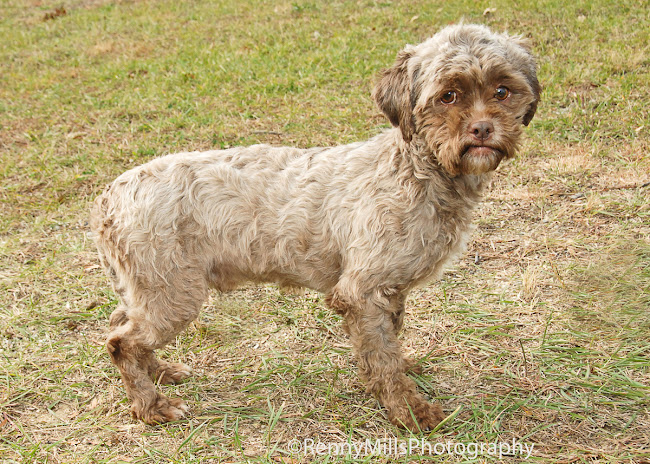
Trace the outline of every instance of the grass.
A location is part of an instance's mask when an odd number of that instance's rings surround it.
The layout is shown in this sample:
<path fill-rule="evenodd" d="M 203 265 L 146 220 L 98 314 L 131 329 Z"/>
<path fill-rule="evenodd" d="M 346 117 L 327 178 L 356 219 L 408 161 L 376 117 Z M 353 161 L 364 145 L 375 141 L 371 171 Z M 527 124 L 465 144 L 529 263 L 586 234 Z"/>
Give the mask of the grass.
<path fill-rule="evenodd" d="M 650 463 L 650 221 L 649 217 L 650 145 L 650 4 L 646 1 L 506 2 L 359 1 L 355 2 L 277 1 L 119 1 L 97 0 L 42 1 L 3 0 L 0 4 L 0 436 L 0 459 L 4 462 L 44 463 L 119 462 L 405 462 L 431 459 L 442 462 L 521 462 L 515 457 L 453 455 L 360 457 L 290 453 L 291 439 L 349 444 L 386 439 L 409 440 L 409 436 L 391 426 L 375 401 L 363 392 L 339 318 L 327 310 L 319 294 L 281 295 L 273 286 L 251 287 L 226 295 L 213 294 L 199 320 L 162 353 L 165 358 L 189 362 L 198 374 L 181 385 L 161 388 L 169 395 L 186 398 L 193 411 L 188 420 L 153 428 L 131 420 L 119 376 L 103 350 L 106 322 L 116 303 L 86 234 L 89 205 L 104 185 L 124 170 L 164 153 L 257 143 L 306 146 L 339 144 L 368 138 L 387 124 L 368 98 L 374 78 L 405 43 L 415 43 L 460 18 L 530 36 L 539 59 L 544 98 L 518 159 L 501 167 L 477 217 L 478 230 L 467 256 L 439 283 L 415 292 L 410 299 L 402 344 L 424 367 L 417 384 L 456 415 L 443 428 L 423 437 L 432 443 L 482 443 L 518 441 L 535 446 L 529 461 L 571 463 Z"/>

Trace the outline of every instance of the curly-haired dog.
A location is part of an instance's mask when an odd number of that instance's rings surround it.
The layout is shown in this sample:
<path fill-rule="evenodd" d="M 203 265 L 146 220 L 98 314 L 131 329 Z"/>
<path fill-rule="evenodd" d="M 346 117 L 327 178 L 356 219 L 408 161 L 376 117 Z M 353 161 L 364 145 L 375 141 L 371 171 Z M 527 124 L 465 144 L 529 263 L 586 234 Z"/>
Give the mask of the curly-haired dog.
<path fill-rule="evenodd" d="M 120 175 L 96 201 L 90 223 L 99 252 L 121 302 L 111 316 L 107 350 L 120 370 L 134 416 L 152 424 L 181 419 L 188 409 L 182 399 L 169 399 L 156 391 L 152 378 L 164 383 L 179 381 L 192 373 L 188 366 L 159 360 L 153 355 L 196 318 L 211 286 L 223 292 L 247 281 L 273 281 L 283 285 L 308 287 L 324 293 L 328 305 L 343 316 L 356 354 L 359 372 L 369 390 L 387 410 L 391 422 L 413 430 L 432 428 L 445 417 L 439 405 L 428 403 L 405 372 L 409 368 L 396 337 L 403 323 L 405 297 L 411 289 L 437 278 L 446 264 L 463 251 L 471 229 L 471 216 L 493 169 L 515 154 L 522 129 L 534 116 L 540 92 L 535 61 L 522 38 L 493 33 L 481 25 L 450 26 L 419 45 L 405 47 L 392 67 L 383 72 L 372 96 L 394 127 L 368 141 L 330 148 L 302 149 L 259 145 L 217 151 L 182 153 L 162 157 Z"/>

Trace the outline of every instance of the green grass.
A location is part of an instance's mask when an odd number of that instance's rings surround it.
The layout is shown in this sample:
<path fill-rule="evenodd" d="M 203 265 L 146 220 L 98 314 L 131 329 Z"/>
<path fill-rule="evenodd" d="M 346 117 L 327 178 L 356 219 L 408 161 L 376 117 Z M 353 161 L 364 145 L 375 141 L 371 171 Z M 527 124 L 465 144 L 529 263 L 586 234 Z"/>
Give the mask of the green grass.
<path fill-rule="evenodd" d="M 0 10 L 0 461 L 25 463 L 130 462 L 410 462 L 521 462 L 514 458 L 445 456 L 375 457 L 316 456 L 288 451 L 290 439 L 351 443 L 408 436 L 390 425 L 375 400 L 363 392 L 340 319 L 329 311 L 318 294 L 282 295 L 273 286 L 251 287 L 226 295 L 212 295 L 200 319 L 160 355 L 192 364 L 197 374 L 182 385 L 160 388 L 169 395 L 186 398 L 192 409 L 188 420 L 155 428 L 131 420 L 120 379 L 103 348 L 107 319 L 116 304 L 87 235 L 87 215 L 92 200 L 117 174 L 161 154 L 255 143 L 302 146 L 331 145 L 366 139 L 387 125 L 369 98 L 374 78 L 406 43 L 417 43 L 448 24 L 464 19 L 530 37 L 539 60 L 543 100 L 518 159 L 501 167 L 477 217 L 478 230 L 467 256 L 439 283 L 415 292 L 408 302 L 403 346 L 424 368 L 416 380 L 423 391 L 456 415 L 441 429 L 423 437 L 431 442 L 482 443 L 518 441 L 535 445 L 530 462 L 639 463 L 650 461 L 650 201 L 650 31 L 649 1 L 438 2 L 410 1 L 319 2 L 315 1 L 147 1 L 71 0 L 66 2 L 2 0 Z"/>

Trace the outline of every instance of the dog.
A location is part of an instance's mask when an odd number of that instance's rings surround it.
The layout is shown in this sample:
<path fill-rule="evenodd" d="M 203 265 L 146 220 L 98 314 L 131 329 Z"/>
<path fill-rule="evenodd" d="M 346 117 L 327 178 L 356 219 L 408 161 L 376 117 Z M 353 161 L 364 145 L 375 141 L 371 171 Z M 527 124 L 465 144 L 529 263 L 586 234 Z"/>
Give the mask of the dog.
<path fill-rule="evenodd" d="M 262 145 L 163 156 L 121 174 L 96 200 L 91 215 L 92 235 L 120 303 L 110 317 L 106 347 L 113 363 L 119 368 L 134 417 L 152 425 L 182 419 L 189 410 L 185 402 L 158 394 L 152 378 L 163 384 L 178 382 L 192 374 L 188 365 L 157 360 L 153 351 L 166 345 L 197 316 L 211 288 L 224 292 L 246 282 L 275 282 L 283 286 L 312 288 L 324 294 L 326 304 L 343 317 L 367 391 L 378 399 L 393 424 L 414 431 L 432 429 L 446 417 L 439 404 L 431 404 L 417 391 L 415 382 L 406 374 L 411 364 L 402 354 L 397 336 L 403 324 L 405 299 L 410 290 L 438 278 L 447 264 L 464 252 L 471 230 L 472 213 L 495 168 L 516 153 L 522 132 L 534 116 L 542 92 L 536 75 L 536 61 L 525 38 L 494 33 L 481 25 L 457 25 L 447 27 L 417 46 L 408 45 L 397 56 L 395 63 L 380 75 L 372 96 L 393 127 L 367 141 L 336 147 L 303 149 Z"/>

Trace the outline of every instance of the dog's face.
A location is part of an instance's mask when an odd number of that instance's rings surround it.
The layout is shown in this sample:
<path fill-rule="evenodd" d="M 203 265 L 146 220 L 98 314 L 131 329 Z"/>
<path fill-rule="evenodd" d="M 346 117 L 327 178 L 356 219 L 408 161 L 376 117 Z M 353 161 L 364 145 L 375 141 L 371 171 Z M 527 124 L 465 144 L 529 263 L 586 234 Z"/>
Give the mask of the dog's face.
<path fill-rule="evenodd" d="M 418 46 L 407 46 L 398 56 L 394 65 L 384 72 L 373 94 L 376 102 L 394 126 L 399 127 L 405 142 L 411 142 L 415 136 L 424 140 L 435 156 L 439 164 L 452 176 L 464 174 L 481 174 L 495 169 L 502 159 L 515 156 L 522 125 L 528 125 L 535 112 L 541 91 L 536 75 L 536 63 L 526 42 L 520 38 L 491 33 L 485 26 L 471 25 L 450 26 Z"/>

